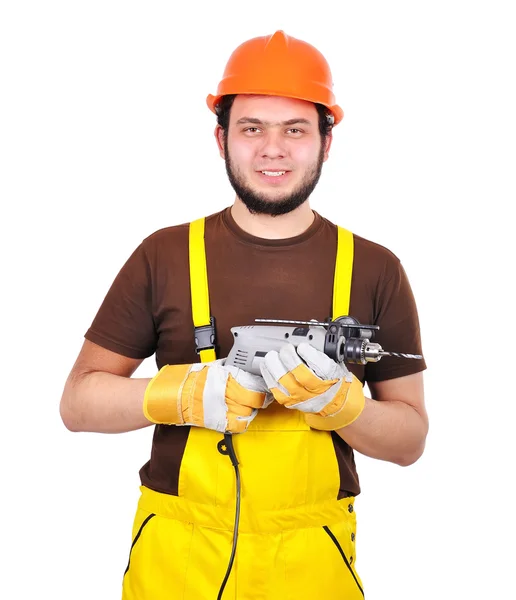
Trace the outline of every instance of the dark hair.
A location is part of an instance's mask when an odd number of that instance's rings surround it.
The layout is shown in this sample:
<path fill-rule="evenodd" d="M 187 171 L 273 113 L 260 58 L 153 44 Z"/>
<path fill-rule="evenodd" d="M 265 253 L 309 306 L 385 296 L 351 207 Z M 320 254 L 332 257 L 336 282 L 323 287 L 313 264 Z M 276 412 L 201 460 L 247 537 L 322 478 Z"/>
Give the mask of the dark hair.
<path fill-rule="evenodd" d="M 223 96 L 216 106 L 217 121 L 224 131 L 225 135 L 227 133 L 229 125 L 230 113 L 236 94 Z M 333 114 L 323 105 L 318 103 L 314 103 L 318 113 L 319 119 L 319 131 L 323 142 L 333 129 L 334 119 Z"/>

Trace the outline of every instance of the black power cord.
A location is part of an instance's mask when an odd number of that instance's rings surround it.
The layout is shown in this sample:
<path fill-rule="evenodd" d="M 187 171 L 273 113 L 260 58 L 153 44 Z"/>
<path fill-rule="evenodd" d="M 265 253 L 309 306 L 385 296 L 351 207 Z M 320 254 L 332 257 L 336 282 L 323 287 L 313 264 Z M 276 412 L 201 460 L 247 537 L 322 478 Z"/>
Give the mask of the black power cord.
<path fill-rule="evenodd" d="M 238 462 L 233 445 L 232 434 L 226 433 L 223 440 L 219 441 L 217 445 L 218 450 L 221 454 L 229 456 L 234 467 L 236 476 L 236 503 L 235 522 L 233 536 L 233 541 L 232 550 L 228 567 L 217 597 L 217 600 L 221 600 L 223 593 L 232 569 L 236 552 L 240 511 L 241 490 L 240 481 L 240 474 L 238 466 Z"/>

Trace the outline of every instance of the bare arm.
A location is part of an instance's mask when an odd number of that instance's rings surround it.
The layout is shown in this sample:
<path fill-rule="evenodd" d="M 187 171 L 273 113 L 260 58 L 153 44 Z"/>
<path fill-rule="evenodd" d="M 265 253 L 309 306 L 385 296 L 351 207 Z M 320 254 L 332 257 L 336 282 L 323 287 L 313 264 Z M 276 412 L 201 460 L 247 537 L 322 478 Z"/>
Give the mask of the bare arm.
<path fill-rule="evenodd" d="M 368 384 L 373 400 L 367 397 L 365 407 L 360 416 L 351 424 L 337 431 L 341 438 L 359 452 L 370 457 L 392 462 L 403 466 L 407 466 L 417 461 L 423 453 L 428 429 L 428 418 L 424 403 L 423 372 L 406 376 Z"/>
<path fill-rule="evenodd" d="M 103 348 L 86 339 L 66 382 L 60 404 L 60 413 L 65 426 L 71 431 L 77 432 L 84 431 L 106 433 L 116 433 L 133 431 L 153 424 L 144 417 L 143 404 L 144 393 L 150 379 L 130 379 L 132 375 L 143 360 L 129 358 Z"/>

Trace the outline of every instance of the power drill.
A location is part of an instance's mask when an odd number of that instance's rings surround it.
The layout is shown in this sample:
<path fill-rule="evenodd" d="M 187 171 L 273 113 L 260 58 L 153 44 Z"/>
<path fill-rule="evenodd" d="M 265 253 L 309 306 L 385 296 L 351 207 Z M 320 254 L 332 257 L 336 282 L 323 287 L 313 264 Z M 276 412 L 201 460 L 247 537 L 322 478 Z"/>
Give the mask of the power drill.
<path fill-rule="evenodd" d="M 224 364 L 235 366 L 253 374 L 260 375 L 260 363 L 268 352 L 273 350 L 278 351 L 286 342 L 296 346 L 300 343 L 306 342 L 327 355 L 338 363 L 365 364 L 369 362 L 377 362 L 384 356 L 413 359 L 423 359 L 420 355 L 384 351 L 380 345 L 371 341 L 375 333 L 380 327 L 376 325 L 364 325 L 352 316 L 341 316 L 334 320 L 329 319 L 325 322 L 313 321 L 294 321 L 275 319 L 255 319 L 255 322 L 269 323 L 274 325 L 242 326 L 230 328 L 234 338 L 234 344 Z"/>

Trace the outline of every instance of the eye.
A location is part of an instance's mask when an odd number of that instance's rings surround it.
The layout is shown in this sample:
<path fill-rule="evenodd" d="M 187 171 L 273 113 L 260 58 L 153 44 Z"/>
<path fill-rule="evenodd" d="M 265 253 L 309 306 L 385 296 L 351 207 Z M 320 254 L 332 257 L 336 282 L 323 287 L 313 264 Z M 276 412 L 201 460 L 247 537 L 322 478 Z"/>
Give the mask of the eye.
<path fill-rule="evenodd" d="M 257 127 L 248 127 L 243 130 L 244 133 L 248 133 L 252 134 L 256 133 L 260 131 Z"/>
<path fill-rule="evenodd" d="M 297 137 L 298 137 L 305 132 L 297 128 L 289 128 L 287 131 L 288 134 L 292 136 L 293 135 Z"/>

